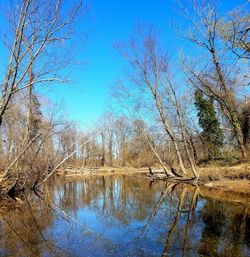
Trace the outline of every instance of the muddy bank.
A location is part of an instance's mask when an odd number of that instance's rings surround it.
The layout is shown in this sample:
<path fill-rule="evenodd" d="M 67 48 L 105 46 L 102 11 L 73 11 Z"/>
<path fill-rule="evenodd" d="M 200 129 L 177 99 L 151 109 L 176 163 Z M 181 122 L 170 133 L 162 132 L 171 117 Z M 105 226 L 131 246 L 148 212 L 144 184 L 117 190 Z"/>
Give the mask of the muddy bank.
<path fill-rule="evenodd" d="M 207 198 L 216 199 L 221 201 L 225 201 L 242 203 L 247 204 L 250 206 L 250 181 L 240 180 L 236 180 L 238 181 L 221 181 L 210 183 L 209 183 L 199 186 L 199 192 L 202 197 Z M 249 211 L 250 213 L 250 209 L 249 207 Z"/>

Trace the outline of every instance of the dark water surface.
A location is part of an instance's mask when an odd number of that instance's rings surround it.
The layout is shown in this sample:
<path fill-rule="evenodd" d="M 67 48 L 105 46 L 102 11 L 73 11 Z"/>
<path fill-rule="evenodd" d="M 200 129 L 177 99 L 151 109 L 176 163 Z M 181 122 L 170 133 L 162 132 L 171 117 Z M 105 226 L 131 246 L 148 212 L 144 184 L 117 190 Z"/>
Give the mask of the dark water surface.
<path fill-rule="evenodd" d="M 17 204 L 17 208 L 10 210 L 2 207 L 0 211 L 0 256 L 88 256 L 92 257 L 99 256 L 195 256 L 223 256 L 227 257 L 250 256 L 250 206 L 246 203 L 232 203 L 228 201 L 222 201 L 201 197 L 197 188 L 189 186 L 169 184 L 162 182 L 156 182 L 152 184 L 146 179 L 121 176 L 108 176 L 87 178 L 78 181 L 69 182 L 58 179 L 49 183 L 43 190 L 46 194 L 42 199 L 31 193 L 22 196 L 23 204 Z"/>

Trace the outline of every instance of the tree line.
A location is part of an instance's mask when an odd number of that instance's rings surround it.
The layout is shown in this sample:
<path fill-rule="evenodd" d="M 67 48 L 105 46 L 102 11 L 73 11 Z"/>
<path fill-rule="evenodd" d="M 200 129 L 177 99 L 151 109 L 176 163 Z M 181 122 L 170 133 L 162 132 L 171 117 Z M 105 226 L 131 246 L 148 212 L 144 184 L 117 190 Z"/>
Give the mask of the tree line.
<path fill-rule="evenodd" d="M 91 129 L 87 130 L 80 129 L 75 123 L 70 121 L 52 105 L 47 108 L 38 92 L 49 84 L 65 83 L 69 81 L 62 71 L 73 57 L 72 48 L 75 38 L 75 25 L 78 19 L 86 14 L 85 3 L 80 2 L 67 5 L 61 0 L 46 1 L 42 0 L 21 0 L 13 3 L 7 13 L 8 34 L 4 35 L 8 58 L 2 78 L 0 102 L 0 164 L 1 175 L 0 180 L 1 192 L 5 193 L 14 188 L 23 188 L 32 178 L 31 186 L 36 186 L 46 181 L 60 166 L 66 162 L 83 166 L 114 166 L 151 167 L 158 163 L 169 177 L 186 176 L 191 170 L 191 176 L 198 181 L 199 171 L 197 164 L 205 159 L 210 159 L 232 157 L 245 160 L 249 157 L 250 129 L 249 72 L 250 46 L 250 19 L 248 2 L 225 13 L 221 12 L 217 5 L 206 1 L 196 1 L 189 9 L 179 3 L 179 8 L 185 20 L 185 26 L 175 26 L 176 33 L 188 46 L 188 50 L 179 51 L 171 48 L 163 42 L 157 29 L 153 26 L 137 26 L 129 41 L 115 44 L 117 51 L 126 62 L 127 72 L 123 78 L 115 82 L 111 89 L 112 97 L 115 111 L 105 112 Z"/>

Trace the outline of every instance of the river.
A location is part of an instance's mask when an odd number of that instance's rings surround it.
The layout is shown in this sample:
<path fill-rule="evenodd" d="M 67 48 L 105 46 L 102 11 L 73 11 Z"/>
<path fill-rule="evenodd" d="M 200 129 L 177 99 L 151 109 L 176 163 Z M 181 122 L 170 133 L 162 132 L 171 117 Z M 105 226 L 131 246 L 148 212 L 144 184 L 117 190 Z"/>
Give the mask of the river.
<path fill-rule="evenodd" d="M 106 176 L 100 177 L 96 176 L 73 181 L 58 177 L 47 183 L 37 195 L 33 192 L 23 194 L 13 207 L 0 206 L 0 256 L 87 256 L 91 257 L 120 256 L 219 256 L 227 257 L 250 256 L 250 202 L 238 203 L 201 196 L 197 187 L 182 184 L 176 185 L 160 181 L 152 183 L 147 179 L 138 177 L 120 176 Z"/>

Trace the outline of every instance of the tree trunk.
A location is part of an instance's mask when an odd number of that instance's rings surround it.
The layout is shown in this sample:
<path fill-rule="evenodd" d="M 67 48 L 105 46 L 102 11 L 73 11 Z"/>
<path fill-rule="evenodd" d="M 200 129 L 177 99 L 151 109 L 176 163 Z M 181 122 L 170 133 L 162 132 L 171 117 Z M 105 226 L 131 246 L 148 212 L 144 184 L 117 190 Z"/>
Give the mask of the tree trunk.
<path fill-rule="evenodd" d="M 230 93 L 226 84 L 222 70 L 217 58 L 214 47 L 213 46 L 212 54 L 213 62 L 215 66 L 218 77 L 224 91 L 225 96 L 225 100 L 227 104 L 228 115 L 229 120 L 230 120 L 236 136 L 238 145 L 241 152 L 242 158 L 245 159 L 247 158 L 247 152 L 244 144 L 243 135 L 241 127 L 239 120 L 239 115 L 238 115 L 236 110 L 235 109 L 235 105 L 233 97 Z"/>
<path fill-rule="evenodd" d="M 244 144 L 244 140 L 242 130 L 238 120 L 234 120 L 233 123 L 233 128 L 234 126 L 235 133 L 237 140 L 241 153 L 243 159 L 247 159 L 247 153 L 246 148 Z"/>
<path fill-rule="evenodd" d="M 184 166 L 184 162 L 183 161 L 178 143 L 171 126 L 167 118 L 164 114 L 162 105 L 158 95 L 154 91 L 154 97 L 158 111 L 159 111 L 160 117 L 163 123 L 165 130 L 169 136 L 171 140 L 173 143 L 177 156 L 180 168 L 183 173 L 186 174 L 186 170 Z"/>
<path fill-rule="evenodd" d="M 144 136 L 148 143 L 151 149 L 161 165 L 163 169 L 166 174 L 167 175 L 171 177 L 172 177 L 176 176 L 171 172 L 174 169 L 173 167 L 169 165 L 171 170 L 171 171 L 169 171 L 167 169 L 159 155 L 156 151 L 150 140 L 147 135 L 146 135 L 144 131 L 141 131 L 142 135 Z"/>

